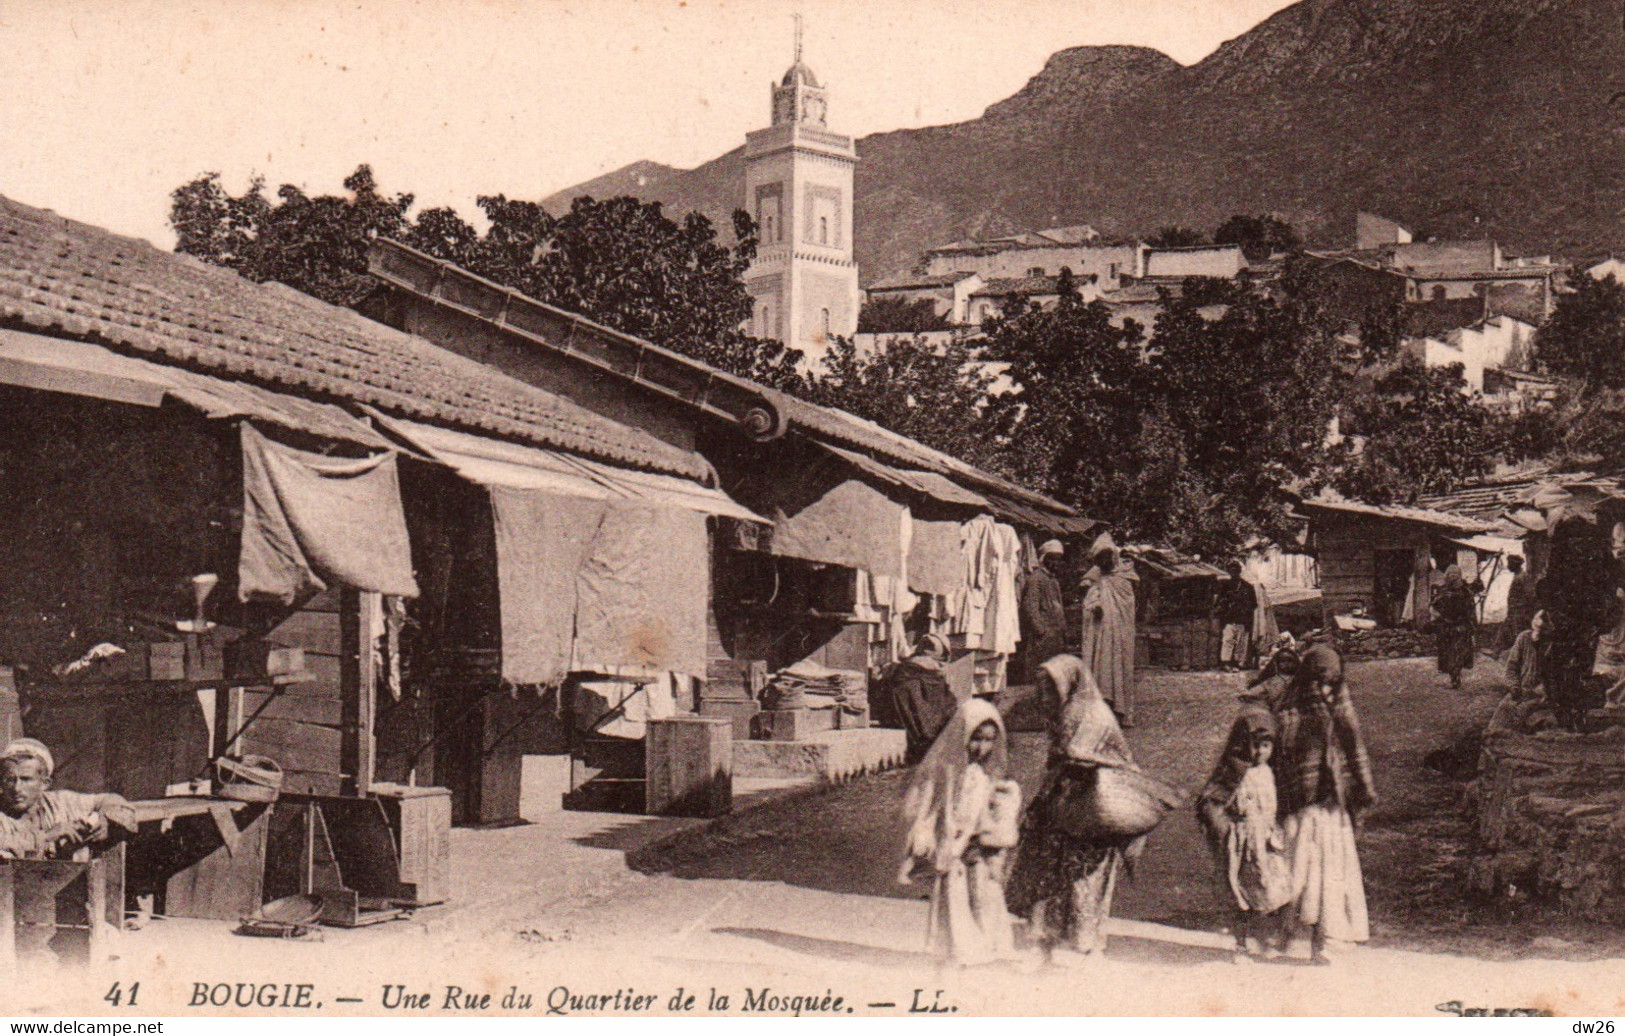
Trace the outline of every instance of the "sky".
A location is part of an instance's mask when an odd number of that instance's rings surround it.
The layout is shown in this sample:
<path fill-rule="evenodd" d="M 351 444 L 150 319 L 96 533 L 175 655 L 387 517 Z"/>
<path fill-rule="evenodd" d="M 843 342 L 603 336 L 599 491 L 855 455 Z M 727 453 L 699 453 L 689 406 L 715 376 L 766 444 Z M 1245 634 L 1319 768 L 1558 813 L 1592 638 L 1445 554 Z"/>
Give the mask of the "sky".
<path fill-rule="evenodd" d="M 643 158 L 687 168 L 724 153 L 768 121 L 769 87 L 793 60 L 793 15 L 804 17 L 804 59 L 828 88 L 830 128 L 853 135 L 967 120 L 1020 89 L 1054 51 L 1090 43 L 1152 46 L 1189 65 L 1292 1 L 1288 0 L 420 0 L 0 0 L 0 195 L 169 247 L 174 240 L 166 225 L 170 190 L 204 172 L 217 172 L 235 193 L 256 174 L 315 193 L 339 192 L 343 178 L 361 162 L 371 163 L 383 190 L 414 192 L 420 206 L 450 205 L 471 216 L 480 193 L 536 199 Z"/>

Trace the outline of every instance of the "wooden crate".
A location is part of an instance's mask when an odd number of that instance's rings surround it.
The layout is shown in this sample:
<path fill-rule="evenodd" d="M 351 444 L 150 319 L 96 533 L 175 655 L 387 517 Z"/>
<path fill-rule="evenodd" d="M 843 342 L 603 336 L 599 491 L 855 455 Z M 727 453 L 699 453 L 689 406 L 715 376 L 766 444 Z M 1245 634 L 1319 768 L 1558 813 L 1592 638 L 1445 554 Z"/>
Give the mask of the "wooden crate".
<path fill-rule="evenodd" d="M 727 719 L 696 716 L 678 716 L 667 719 L 648 721 L 646 741 L 646 809 L 652 814 L 711 817 L 727 813 L 731 806 L 733 724 Z"/>
<path fill-rule="evenodd" d="M 125 848 L 121 843 L 88 860 L 0 860 L 0 972 L 13 972 L 18 964 L 99 964 L 109 957 L 115 935 L 123 928 Z"/>
<path fill-rule="evenodd" d="M 449 789 L 433 787 L 411 787 L 395 784 L 375 783 L 369 793 L 381 803 L 398 846 L 399 880 L 403 887 L 403 899 L 420 906 L 444 902 L 449 898 L 451 802 Z"/>

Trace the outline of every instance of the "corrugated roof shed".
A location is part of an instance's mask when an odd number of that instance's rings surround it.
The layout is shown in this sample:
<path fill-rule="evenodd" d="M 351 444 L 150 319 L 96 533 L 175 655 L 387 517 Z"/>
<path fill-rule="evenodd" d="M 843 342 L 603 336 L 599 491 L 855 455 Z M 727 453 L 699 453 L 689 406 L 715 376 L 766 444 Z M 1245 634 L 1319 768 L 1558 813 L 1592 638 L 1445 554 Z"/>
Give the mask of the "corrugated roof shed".
<path fill-rule="evenodd" d="M 1604 494 L 1613 495 L 1620 493 L 1620 480 L 1590 472 L 1560 472 L 1540 471 L 1509 478 L 1482 481 L 1448 494 L 1438 494 L 1421 498 L 1418 502 L 1426 507 L 1491 521 L 1501 516 L 1527 507 L 1541 485 L 1557 485 L 1571 490 L 1580 487 L 1593 487 Z"/>
<path fill-rule="evenodd" d="M 1416 523 L 1456 532 L 1487 533 L 1493 530 L 1494 526 L 1478 519 L 1425 508 L 1399 505 L 1376 505 L 1352 501 L 1317 498 L 1300 501 L 1299 506 L 1302 510 L 1353 514 Z"/>
<path fill-rule="evenodd" d="M 282 286 L 256 284 L 225 270 L 0 197 L 0 324 L 104 344 L 117 351 L 218 376 L 283 389 L 321 400 L 365 402 L 385 412 L 575 452 L 623 465 L 703 479 L 712 477 L 710 465 L 700 457 L 432 344 Z"/>

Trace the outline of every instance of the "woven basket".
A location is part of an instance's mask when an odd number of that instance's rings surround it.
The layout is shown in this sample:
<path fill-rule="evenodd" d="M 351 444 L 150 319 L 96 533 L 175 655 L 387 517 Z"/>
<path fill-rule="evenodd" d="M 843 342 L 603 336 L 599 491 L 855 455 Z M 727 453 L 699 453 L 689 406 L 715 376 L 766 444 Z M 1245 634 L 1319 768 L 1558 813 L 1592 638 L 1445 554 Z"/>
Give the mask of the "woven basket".
<path fill-rule="evenodd" d="M 1051 820 L 1072 837 L 1089 841 L 1134 839 L 1151 831 L 1171 812 L 1181 807 L 1187 798 L 1184 792 L 1153 777 L 1131 770 L 1115 767 L 1073 769 L 1052 807 Z"/>
<path fill-rule="evenodd" d="M 274 760 L 264 756 L 250 755 L 241 759 L 221 758 L 216 763 L 219 779 L 217 791 L 220 797 L 241 801 L 261 803 L 275 801 L 279 796 L 283 781 L 283 771 Z"/>

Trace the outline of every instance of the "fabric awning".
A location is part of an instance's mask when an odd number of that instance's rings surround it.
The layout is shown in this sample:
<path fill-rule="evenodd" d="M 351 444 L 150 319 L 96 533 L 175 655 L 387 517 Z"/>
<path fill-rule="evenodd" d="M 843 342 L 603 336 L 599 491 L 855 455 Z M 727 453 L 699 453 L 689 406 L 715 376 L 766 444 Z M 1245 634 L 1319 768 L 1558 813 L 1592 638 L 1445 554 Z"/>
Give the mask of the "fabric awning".
<path fill-rule="evenodd" d="M 273 599 L 292 606 L 336 584 L 391 595 L 418 596 L 396 468 L 397 453 L 389 450 L 364 459 L 339 458 L 293 449 L 264 438 L 250 422 L 240 427 L 243 468 L 244 513 L 239 562 L 239 595 L 242 600 Z"/>
<path fill-rule="evenodd" d="M 633 500 L 679 507 L 692 511 L 770 526 L 770 521 L 733 500 L 722 490 L 677 477 L 629 470 L 568 454 L 478 436 L 388 416 L 366 408 L 377 426 L 481 486 L 540 491 L 599 500 Z"/>
<path fill-rule="evenodd" d="M 1484 535 L 1475 536 L 1446 538 L 1448 542 L 1483 553 L 1498 554 L 1522 554 L 1522 540 Z"/>
<path fill-rule="evenodd" d="M 325 439 L 351 443 L 374 449 L 388 449 L 392 446 L 368 426 L 339 407 L 122 355 L 97 345 L 36 334 L 0 329 L 0 383 L 39 390 L 84 396 L 133 405 L 160 407 L 168 397 L 215 419 L 245 418 Z"/>
<path fill-rule="evenodd" d="M 986 511 L 992 509 L 989 501 L 982 496 L 958 485 L 944 476 L 934 473 L 896 468 L 863 454 L 826 443 L 819 442 L 819 446 L 882 482 L 929 498 L 938 502 Z"/>

